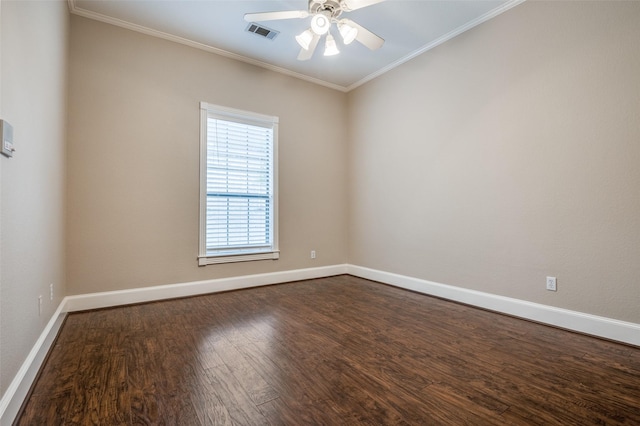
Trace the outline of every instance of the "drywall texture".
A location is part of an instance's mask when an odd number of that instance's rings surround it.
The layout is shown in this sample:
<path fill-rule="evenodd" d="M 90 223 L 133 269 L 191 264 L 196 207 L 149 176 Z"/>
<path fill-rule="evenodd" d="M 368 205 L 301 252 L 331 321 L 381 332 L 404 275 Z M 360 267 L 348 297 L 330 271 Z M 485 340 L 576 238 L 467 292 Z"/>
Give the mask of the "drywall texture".
<path fill-rule="evenodd" d="M 2 117 L 13 126 L 16 151 L 13 159 L 1 158 L 1 258 L 0 305 L 0 393 L 4 394 L 11 381 L 65 294 L 64 263 L 64 225 L 66 94 L 66 81 L 68 14 L 66 2 L 34 1 L 3 1 L 1 21 L 2 61 L 1 75 L 2 85 Z M 54 283 L 54 300 L 49 299 L 49 283 Z M 42 314 L 38 313 L 38 295 L 42 295 Z"/>
<path fill-rule="evenodd" d="M 640 323 L 640 137 L 640 2 L 527 2 L 411 61 L 349 94 L 349 148 L 350 214 L 349 262 L 357 265 L 622 320 Z M 558 277 L 558 292 L 545 291 L 545 276 Z"/>
<path fill-rule="evenodd" d="M 68 227 L 67 266 L 69 294 L 79 294 L 338 264 L 346 262 L 346 94 L 189 47 L 72 15 L 71 22 L 68 165 Z M 201 101 L 279 117 L 279 224 L 281 259 L 197 267 L 199 216 L 199 105 Z M 310 260 L 311 249 L 317 250 L 317 259 Z"/>

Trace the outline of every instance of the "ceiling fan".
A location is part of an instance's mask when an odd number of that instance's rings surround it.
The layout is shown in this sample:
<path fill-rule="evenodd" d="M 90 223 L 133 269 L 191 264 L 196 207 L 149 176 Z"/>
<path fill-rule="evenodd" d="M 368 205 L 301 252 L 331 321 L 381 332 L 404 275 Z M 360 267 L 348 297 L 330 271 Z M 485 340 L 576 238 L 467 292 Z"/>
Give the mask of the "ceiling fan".
<path fill-rule="evenodd" d="M 343 12 L 348 12 L 379 3 L 385 0 L 309 0 L 308 10 L 297 10 L 255 13 L 248 13 L 244 15 L 245 21 L 250 22 L 290 19 L 303 19 L 311 16 L 311 27 L 295 37 L 297 42 L 302 48 L 297 58 L 302 61 L 311 59 L 321 37 L 326 35 L 324 56 L 331 56 L 339 53 L 335 40 L 330 31 L 332 24 L 336 24 L 345 46 L 355 40 L 372 50 L 380 48 L 384 43 L 383 39 L 355 22 L 345 18 L 339 19 Z"/>

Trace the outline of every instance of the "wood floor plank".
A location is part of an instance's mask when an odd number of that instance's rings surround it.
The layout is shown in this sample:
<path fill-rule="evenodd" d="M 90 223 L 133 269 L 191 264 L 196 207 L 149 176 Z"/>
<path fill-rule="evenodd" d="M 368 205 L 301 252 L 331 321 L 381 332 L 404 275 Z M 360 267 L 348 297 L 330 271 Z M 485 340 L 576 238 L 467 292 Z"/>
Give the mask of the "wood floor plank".
<path fill-rule="evenodd" d="M 369 376 L 359 374 L 345 361 L 338 359 L 334 360 L 328 360 L 318 365 L 316 373 L 327 381 L 334 393 L 333 398 L 339 407 L 341 416 L 347 424 L 351 423 L 358 424 L 399 424 L 402 420 L 402 416 L 392 406 L 388 401 L 396 397 L 385 384 Z"/>
<path fill-rule="evenodd" d="M 124 390 L 126 376 L 124 358 L 123 354 L 107 352 L 102 345 L 87 345 L 82 352 L 78 369 L 79 373 L 76 377 L 71 395 L 69 407 L 64 420 L 72 424 L 92 424 L 96 425 L 106 422 L 112 424 L 127 424 L 130 420 L 128 399 L 120 393 Z M 90 376 L 91 380 L 87 380 Z"/>
<path fill-rule="evenodd" d="M 56 425 L 71 424 L 71 422 L 65 422 L 66 414 L 71 398 L 71 390 L 49 395 L 46 399 L 41 397 L 34 402 L 27 405 L 24 410 L 20 419 L 15 422 L 19 425 Z"/>
<path fill-rule="evenodd" d="M 308 366 L 289 356 L 287 351 L 272 344 L 257 342 L 251 345 L 243 346 L 239 348 L 245 358 L 279 394 L 277 406 L 283 409 L 292 406 L 297 407 L 301 406 L 310 407 L 314 404 L 322 405 L 331 391 L 315 384 L 314 375 L 310 373 Z M 299 398 L 304 397 L 304 401 Z M 259 405 L 261 407 L 267 403 Z"/>
<path fill-rule="evenodd" d="M 235 346 L 231 345 L 220 344 L 213 349 L 219 356 L 230 371 L 243 388 L 255 405 L 263 404 L 278 397 L 277 391 L 262 378 L 262 377 L 244 357 L 244 356 Z M 245 344 L 241 346 L 246 346 L 249 344 Z"/>
<path fill-rule="evenodd" d="M 132 341 L 128 346 L 126 351 L 127 371 L 127 382 L 130 400 L 131 420 L 133 424 L 148 425 L 158 423 L 161 419 L 160 402 L 157 397 L 156 379 L 159 374 L 162 374 L 155 353 L 154 347 L 156 343 L 148 338 L 140 336 Z"/>
<path fill-rule="evenodd" d="M 195 375 L 194 380 L 190 382 L 191 387 L 191 391 L 186 393 L 190 402 L 195 410 L 199 422 L 185 423 L 183 424 L 218 425 L 230 425 L 234 424 L 230 414 L 223 401 L 214 388 L 212 388 L 211 382 L 204 371 L 198 371 Z"/>
<path fill-rule="evenodd" d="M 17 421 L 16 425 L 304 425 L 386 425 L 449 424 L 640 425 L 640 349 L 573 333 L 344 275 L 293 283 L 69 314 Z"/>
<path fill-rule="evenodd" d="M 231 420 L 234 424 L 251 425 L 260 425 L 264 423 L 264 417 L 257 408 L 245 390 L 233 375 L 227 366 L 222 366 L 206 370 L 205 374 L 207 379 L 209 380 L 211 392 L 219 397 L 219 399 L 229 414 Z"/>

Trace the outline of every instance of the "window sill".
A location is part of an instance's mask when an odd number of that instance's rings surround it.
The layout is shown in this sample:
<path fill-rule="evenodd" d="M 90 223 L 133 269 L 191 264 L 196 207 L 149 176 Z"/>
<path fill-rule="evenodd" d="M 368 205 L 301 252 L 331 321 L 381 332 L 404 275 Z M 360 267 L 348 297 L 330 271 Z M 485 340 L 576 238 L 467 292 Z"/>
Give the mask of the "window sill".
<path fill-rule="evenodd" d="M 239 262 L 263 260 L 274 260 L 279 259 L 279 251 L 272 251 L 268 252 L 263 252 L 248 254 L 227 255 L 213 256 L 198 256 L 198 266 L 204 266 L 214 264 L 230 263 Z"/>

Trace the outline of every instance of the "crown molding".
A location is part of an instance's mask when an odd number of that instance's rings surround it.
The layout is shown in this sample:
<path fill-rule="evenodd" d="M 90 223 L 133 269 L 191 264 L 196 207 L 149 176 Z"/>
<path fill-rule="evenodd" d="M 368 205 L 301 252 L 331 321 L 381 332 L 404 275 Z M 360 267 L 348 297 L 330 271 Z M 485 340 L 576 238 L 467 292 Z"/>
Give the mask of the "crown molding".
<path fill-rule="evenodd" d="M 79 16 L 109 24 L 144 34 L 177 43 L 239 61 L 270 70 L 335 90 L 346 92 L 348 88 L 338 85 L 280 67 L 247 57 L 205 44 L 150 28 L 81 8 L 76 5 L 74 0 L 68 0 L 69 13 Z"/>
<path fill-rule="evenodd" d="M 253 65 L 342 92 L 348 92 L 382 75 L 424 53 L 469 30 L 497 16 L 522 3 L 527 0 L 510 0 L 500 6 L 481 16 L 436 39 L 430 43 L 348 86 L 342 86 L 267 63 L 221 49 L 213 46 L 170 34 L 126 21 L 81 8 L 76 5 L 76 0 L 67 0 L 70 13 L 155 37 L 181 44 Z"/>
<path fill-rule="evenodd" d="M 379 70 L 367 76 L 355 83 L 347 87 L 346 90 L 348 92 L 380 76 L 401 65 L 426 52 L 481 24 L 489 20 L 526 1 L 527 0 L 510 0 L 499 7 L 494 9 L 487 13 L 473 20 L 438 38 L 419 49 Z"/>

